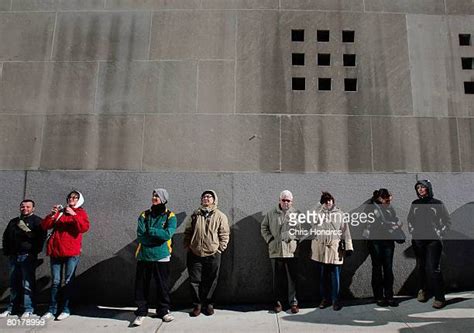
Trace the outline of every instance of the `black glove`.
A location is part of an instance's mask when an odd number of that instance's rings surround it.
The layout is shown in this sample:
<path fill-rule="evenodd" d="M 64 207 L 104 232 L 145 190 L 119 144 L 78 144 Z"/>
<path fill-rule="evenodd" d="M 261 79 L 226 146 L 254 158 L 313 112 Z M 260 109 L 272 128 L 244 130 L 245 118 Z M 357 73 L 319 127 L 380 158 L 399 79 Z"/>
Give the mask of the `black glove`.
<path fill-rule="evenodd" d="M 345 256 L 348 257 L 350 257 L 352 255 L 353 251 L 354 250 L 346 250 L 345 252 Z"/>

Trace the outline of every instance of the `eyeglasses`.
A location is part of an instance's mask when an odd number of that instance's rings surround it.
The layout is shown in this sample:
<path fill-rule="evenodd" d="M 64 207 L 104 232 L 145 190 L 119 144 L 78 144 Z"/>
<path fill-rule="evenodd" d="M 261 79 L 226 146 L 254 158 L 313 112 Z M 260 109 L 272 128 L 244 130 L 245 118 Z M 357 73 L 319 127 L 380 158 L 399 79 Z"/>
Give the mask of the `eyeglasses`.
<path fill-rule="evenodd" d="M 153 193 L 152 197 L 157 198 L 159 198 L 159 195 L 155 193 Z"/>
<path fill-rule="evenodd" d="M 202 199 L 207 198 L 205 199 L 213 198 L 213 196 L 211 195 L 206 195 L 202 196 Z"/>
<path fill-rule="evenodd" d="M 288 202 L 288 203 L 292 201 L 293 200 L 287 199 L 281 199 L 282 202 Z"/>

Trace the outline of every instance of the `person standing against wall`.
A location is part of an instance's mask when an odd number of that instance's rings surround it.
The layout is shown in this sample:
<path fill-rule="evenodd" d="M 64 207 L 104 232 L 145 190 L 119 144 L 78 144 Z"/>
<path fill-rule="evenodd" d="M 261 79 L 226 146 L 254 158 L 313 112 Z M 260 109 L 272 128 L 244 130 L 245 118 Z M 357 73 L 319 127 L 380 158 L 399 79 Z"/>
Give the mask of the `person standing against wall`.
<path fill-rule="evenodd" d="M 201 206 L 190 215 L 185 222 L 184 241 L 184 247 L 187 251 L 187 265 L 190 281 L 193 303 L 193 309 L 189 315 L 195 317 L 200 315 L 202 310 L 208 315 L 214 315 L 214 293 L 217 285 L 221 261 L 221 255 L 226 250 L 230 236 L 230 232 L 228 220 L 225 214 L 218 209 L 218 198 L 214 190 L 205 190 L 201 196 Z"/>
<path fill-rule="evenodd" d="M 293 206 L 293 196 L 290 191 L 285 190 L 280 193 L 278 205 L 267 213 L 264 218 L 261 225 L 261 234 L 268 246 L 268 250 L 272 268 L 272 273 L 274 305 L 274 311 L 277 313 L 281 312 L 283 308 L 282 302 L 287 301 L 290 307 L 291 313 L 299 313 L 299 308 L 296 296 L 297 270 L 297 260 L 295 253 L 297 246 L 296 238 L 291 236 L 289 221 L 289 215 L 298 213 Z M 287 289 L 287 293 L 283 292 Z"/>
<path fill-rule="evenodd" d="M 415 184 L 415 188 L 418 198 L 413 201 L 407 219 L 410 232 L 412 235 L 412 244 L 416 259 L 416 269 L 418 276 L 418 291 L 417 300 L 421 302 L 427 302 L 429 298 L 428 284 L 432 286 L 434 295 L 433 308 L 440 309 L 446 305 L 445 296 L 444 283 L 440 263 L 443 246 L 442 239 L 449 229 L 451 222 L 449 214 L 443 202 L 434 198 L 432 186 L 430 180 L 420 180 Z"/>
<path fill-rule="evenodd" d="M 35 201 L 28 199 L 24 199 L 20 204 L 20 215 L 10 220 L 4 232 L 2 241 L 4 255 L 9 256 L 10 296 L 10 301 L 6 310 L 0 314 L 0 318 L 5 318 L 12 314 L 16 306 L 22 305 L 24 309 L 21 319 L 28 319 L 34 312 L 34 305 L 37 257 L 42 250 L 43 244 L 46 237 L 46 233 L 41 227 L 41 218 L 34 214 L 35 206 Z M 23 298 L 21 302 L 20 298 L 21 294 Z"/>
<path fill-rule="evenodd" d="M 136 253 L 137 262 L 135 284 L 135 298 L 138 308 L 135 313 L 136 317 L 133 323 L 134 326 L 140 326 L 148 313 L 148 302 L 150 282 L 153 275 L 155 281 L 157 293 L 157 307 L 156 312 L 157 316 L 165 322 L 169 322 L 175 319 L 170 312 L 170 287 L 169 282 L 170 268 L 169 268 L 172 250 L 171 245 L 171 240 L 176 230 L 177 224 L 177 220 L 175 214 L 166 208 L 169 197 L 168 193 L 166 189 L 159 188 L 152 191 L 152 204 L 151 208 L 141 213 L 138 219 L 137 232 L 137 237 L 139 244 Z"/>
<path fill-rule="evenodd" d="M 70 310 L 69 305 L 75 273 L 82 250 L 82 234 L 88 231 L 90 225 L 88 216 L 86 212 L 82 207 L 84 200 L 83 195 L 78 191 L 74 190 L 67 195 L 67 205 L 64 209 L 61 205 L 54 205 L 50 214 L 43 219 L 41 226 L 44 230 L 53 229 L 47 242 L 47 255 L 50 257 L 52 282 L 49 309 L 41 318 L 46 320 L 51 319 L 58 313 L 59 308 L 58 304 L 59 290 L 61 286 L 62 272 L 64 272 L 64 286 L 62 290 L 62 310 L 56 318 L 58 320 L 64 320 L 70 316 Z"/>

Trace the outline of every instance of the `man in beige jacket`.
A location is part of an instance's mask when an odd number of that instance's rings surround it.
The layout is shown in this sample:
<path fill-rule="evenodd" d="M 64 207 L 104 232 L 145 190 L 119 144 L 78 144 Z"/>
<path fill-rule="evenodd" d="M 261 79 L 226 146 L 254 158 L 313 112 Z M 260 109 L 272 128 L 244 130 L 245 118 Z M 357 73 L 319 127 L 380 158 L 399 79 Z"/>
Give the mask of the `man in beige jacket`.
<path fill-rule="evenodd" d="M 284 190 L 279 197 L 279 204 L 265 215 L 261 225 L 261 234 L 263 238 L 268 245 L 269 255 L 272 267 L 274 304 L 274 311 L 277 313 L 282 311 L 282 301 L 287 298 L 292 313 L 298 313 L 299 309 L 296 294 L 297 266 L 297 260 L 295 256 L 295 252 L 297 247 L 297 242 L 289 224 L 289 215 L 297 212 L 293 206 L 293 196 L 290 191 Z M 284 293 L 285 289 L 288 289 L 288 295 Z"/>
<path fill-rule="evenodd" d="M 187 267 L 189 275 L 194 307 L 190 315 L 194 317 L 198 316 L 203 308 L 207 315 L 214 315 L 214 300 L 213 295 L 217 285 L 222 253 L 227 247 L 229 241 L 230 231 L 227 216 L 217 208 L 218 204 L 218 199 L 214 190 L 205 190 L 201 196 L 201 205 L 186 221 L 184 235 L 184 247 L 188 250 L 187 257 Z"/>

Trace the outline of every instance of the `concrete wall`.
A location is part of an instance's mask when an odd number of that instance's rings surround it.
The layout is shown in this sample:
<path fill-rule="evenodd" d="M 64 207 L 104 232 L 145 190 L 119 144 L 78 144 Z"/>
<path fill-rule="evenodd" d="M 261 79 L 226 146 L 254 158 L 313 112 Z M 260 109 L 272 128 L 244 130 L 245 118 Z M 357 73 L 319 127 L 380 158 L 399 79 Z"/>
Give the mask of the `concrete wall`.
<path fill-rule="evenodd" d="M 0 0 L 0 171 L 2 229 L 15 212 L 24 195 L 35 198 L 42 216 L 74 186 L 84 191 L 93 227 L 85 238 L 84 253 L 79 269 L 82 300 L 131 303 L 134 270 L 133 245 L 136 215 L 149 205 L 150 190 L 158 186 L 168 187 L 180 222 L 197 204 L 201 190 L 214 187 L 221 195 L 222 207 L 230 216 L 234 227 L 231 246 L 225 257 L 219 296 L 223 302 L 269 300 L 270 267 L 257 229 L 263 212 L 271 208 L 279 191 L 286 187 L 294 191 L 301 209 L 316 202 L 320 190 L 331 190 L 344 210 L 355 209 L 380 185 L 393 189 L 403 217 L 414 195 L 412 188 L 416 173 L 433 178 L 436 192 L 463 226 L 469 221 L 474 169 L 474 94 L 466 94 L 464 84 L 474 81 L 474 70 L 463 67 L 461 58 L 474 58 L 474 7 L 471 0 L 341 0 L 5 0 Z M 361 247 L 359 254 L 347 261 L 344 285 L 356 296 L 370 295 L 370 263 Z M 406 245 L 396 247 L 397 291 L 413 289 L 413 261 Z M 173 264 L 174 298 L 178 303 L 189 298 L 183 281 L 184 255 L 178 244 Z M 473 288 L 472 278 L 456 281 L 453 277 L 462 261 L 458 252 L 451 250 L 447 270 L 451 288 Z M 301 280 L 308 297 L 317 292 L 313 267 L 303 259 Z M 40 266 L 41 288 L 48 284 L 47 262 Z M 344 79 L 357 79 L 357 91 L 344 91 Z M 331 91 L 318 91 L 320 78 L 331 79 Z M 317 54 L 330 54 L 330 66 L 318 66 Z M 304 30 L 304 42 L 292 42 L 292 30 Z M 329 30 L 329 42 L 317 42 L 317 30 Z M 293 90 L 293 78 L 304 78 L 306 90 Z M 304 54 L 304 66 L 292 64 L 292 54 Z M 347 43 L 342 40 L 342 31 L 354 31 L 354 41 Z M 344 66 L 344 54 L 355 55 L 355 66 Z M 459 34 L 471 36 L 469 45 L 460 45 Z M 6 266 L 0 269 L 1 287 L 6 286 Z M 349 277 L 356 272 L 349 287 Z"/>

